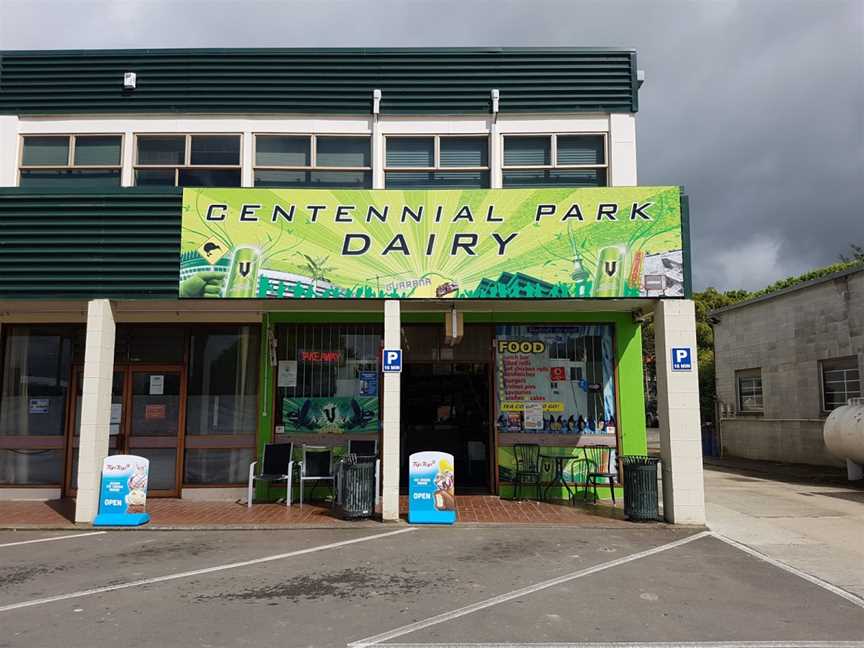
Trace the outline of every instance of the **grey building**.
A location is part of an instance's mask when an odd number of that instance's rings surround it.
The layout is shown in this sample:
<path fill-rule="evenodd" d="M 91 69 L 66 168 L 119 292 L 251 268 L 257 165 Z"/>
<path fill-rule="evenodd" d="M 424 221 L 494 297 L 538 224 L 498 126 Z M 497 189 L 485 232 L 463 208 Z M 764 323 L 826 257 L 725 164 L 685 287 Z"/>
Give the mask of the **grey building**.
<path fill-rule="evenodd" d="M 715 339 L 715 364 L 720 444 L 725 456 L 821 465 L 843 465 L 842 461 L 829 453 L 822 440 L 823 423 L 829 412 L 846 403 L 847 399 L 862 395 L 861 376 L 864 366 L 864 266 L 857 266 L 779 291 L 742 302 L 713 312 Z"/>

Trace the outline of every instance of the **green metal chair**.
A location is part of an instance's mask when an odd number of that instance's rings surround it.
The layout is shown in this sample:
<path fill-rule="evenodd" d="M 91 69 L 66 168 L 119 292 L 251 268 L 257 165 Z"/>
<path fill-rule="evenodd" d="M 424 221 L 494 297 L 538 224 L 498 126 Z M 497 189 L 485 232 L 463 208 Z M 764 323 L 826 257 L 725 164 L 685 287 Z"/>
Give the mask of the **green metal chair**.
<path fill-rule="evenodd" d="M 600 460 L 596 465 L 603 466 L 587 473 L 585 488 L 585 499 L 587 496 L 589 487 L 593 487 L 593 499 L 595 504 L 598 500 L 597 487 L 599 480 L 607 480 L 610 489 L 613 506 L 616 502 L 615 495 L 614 484 L 617 474 L 613 469 L 615 453 L 612 448 L 602 448 L 600 454 Z"/>
<path fill-rule="evenodd" d="M 515 444 L 513 448 L 515 460 L 514 490 L 513 499 L 518 499 L 523 485 L 532 485 L 535 487 L 536 499 L 540 500 L 540 446 L 536 444 Z"/>

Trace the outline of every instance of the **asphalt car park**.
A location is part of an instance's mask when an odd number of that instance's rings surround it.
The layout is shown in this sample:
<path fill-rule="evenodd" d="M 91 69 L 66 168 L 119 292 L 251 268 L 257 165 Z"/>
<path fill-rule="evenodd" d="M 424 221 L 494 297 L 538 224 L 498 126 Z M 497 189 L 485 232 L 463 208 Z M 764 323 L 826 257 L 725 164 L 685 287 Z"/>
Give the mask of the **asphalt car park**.
<path fill-rule="evenodd" d="M 0 647 L 147 646 L 545 645 L 602 645 L 612 642 L 686 644 L 852 646 L 864 639 L 864 600 L 778 564 L 705 531 L 660 526 L 623 528 L 501 526 L 413 527 L 400 524 L 375 528 L 254 531 L 218 531 L 0 532 Z"/>

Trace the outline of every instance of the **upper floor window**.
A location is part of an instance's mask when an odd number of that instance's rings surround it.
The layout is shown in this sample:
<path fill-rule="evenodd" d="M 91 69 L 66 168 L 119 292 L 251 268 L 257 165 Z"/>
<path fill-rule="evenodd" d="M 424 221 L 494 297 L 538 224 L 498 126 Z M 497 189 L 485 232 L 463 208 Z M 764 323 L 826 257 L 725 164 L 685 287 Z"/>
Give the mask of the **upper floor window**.
<path fill-rule="evenodd" d="M 241 186 L 240 145 L 240 135 L 207 134 L 185 135 L 136 135 L 135 184 L 139 186 L 170 186 L 237 187 Z"/>
<path fill-rule="evenodd" d="M 738 413 L 762 413 L 764 409 L 761 369 L 755 369 L 741 370 L 736 372 Z"/>
<path fill-rule="evenodd" d="M 354 188 L 372 188 L 371 140 L 368 136 L 315 135 L 294 135 L 256 134 L 255 139 L 255 154 L 254 183 L 256 187 Z"/>
<path fill-rule="evenodd" d="M 553 134 L 549 135 L 504 135 L 503 176 L 503 187 L 510 188 L 566 185 L 577 187 L 607 186 L 607 170 L 606 139 L 604 135 L 585 135 Z"/>
<path fill-rule="evenodd" d="M 490 187 L 488 138 L 484 136 L 437 136 L 388 136 L 386 140 L 385 185 L 387 189 L 407 189 L 486 188 Z"/>
<path fill-rule="evenodd" d="M 825 360 L 821 361 L 823 402 L 822 407 L 823 411 L 829 412 L 841 406 L 846 405 L 849 399 L 861 396 L 861 390 L 860 375 L 857 356 Z"/>
<path fill-rule="evenodd" d="M 119 187 L 121 182 L 121 161 L 122 135 L 27 135 L 22 138 L 21 158 L 19 170 L 20 186 L 44 188 L 57 187 Z"/>

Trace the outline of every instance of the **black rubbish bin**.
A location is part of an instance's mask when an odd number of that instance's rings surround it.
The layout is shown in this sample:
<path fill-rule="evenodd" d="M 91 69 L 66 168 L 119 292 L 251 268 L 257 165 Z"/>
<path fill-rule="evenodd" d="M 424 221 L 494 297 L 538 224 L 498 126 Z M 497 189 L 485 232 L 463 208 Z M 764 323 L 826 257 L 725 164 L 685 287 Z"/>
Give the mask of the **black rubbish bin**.
<path fill-rule="evenodd" d="M 375 498 L 375 457 L 365 457 L 349 454 L 342 458 L 337 467 L 337 485 L 336 504 L 340 514 L 345 519 L 357 519 L 370 518 L 374 514 Z"/>
<path fill-rule="evenodd" d="M 657 466 L 660 459 L 644 456 L 631 456 L 621 456 L 623 467 L 624 506 L 625 516 L 632 521 L 655 521 L 659 520 L 657 480 Z"/>

